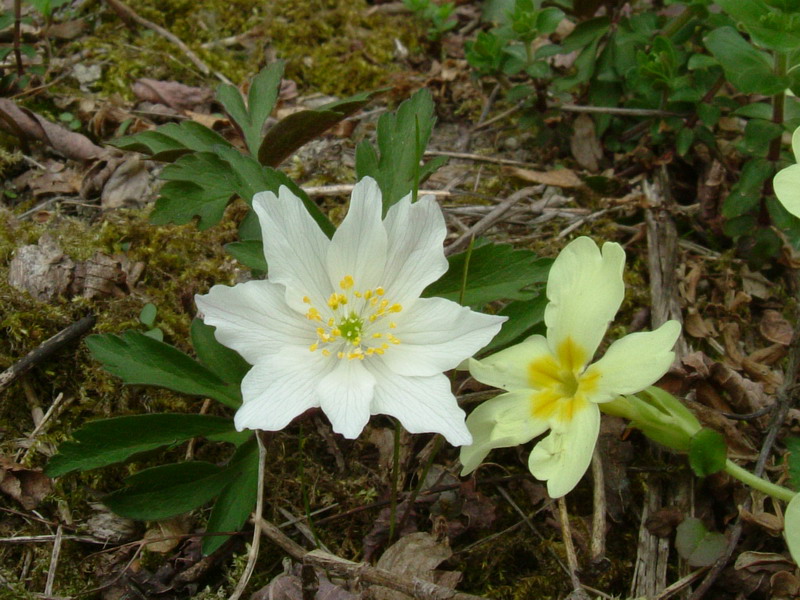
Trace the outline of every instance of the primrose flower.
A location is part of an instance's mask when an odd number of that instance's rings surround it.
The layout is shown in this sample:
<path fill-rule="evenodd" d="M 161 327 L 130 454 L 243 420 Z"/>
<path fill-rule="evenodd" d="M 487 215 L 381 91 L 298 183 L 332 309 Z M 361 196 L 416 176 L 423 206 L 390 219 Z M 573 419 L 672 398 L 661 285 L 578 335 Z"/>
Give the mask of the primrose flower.
<path fill-rule="evenodd" d="M 591 239 L 582 236 L 564 248 L 551 267 L 547 287 L 548 304 L 544 316 L 548 336 L 535 335 L 518 344 L 482 360 L 470 359 L 469 371 L 479 381 L 508 391 L 480 405 L 466 420 L 473 437 L 473 444 L 461 449 L 462 474 L 470 473 L 481 463 L 491 449 L 525 443 L 549 430 L 549 434 L 535 445 L 529 459 L 529 469 L 536 478 L 546 480 L 550 497 L 560 497 L 572 490 L 588 468 L 599 432 L 600 416 L 598 404 L 612 400 L 621 394 L 633 394 L 651 385 L 666 372 L 674 358 L 672 348 L 680 332 L 678 321 L 669 321 L 655 331 L 631 334 L 613 343 L 599 361 L 590 364 L 611 320 L 619 309 L 624 295 L 623 271 L 626 254 L 618 243 L 605 243 L 601 251 Z"/>
<path fill-rule="evenodd" d="M 779 200 L 787 210 L 796 217 L 800 217 L 800 164 L 795 164 L 778 172 L 774 178 L 773 183 L 775 193 Z M 795 130 L 792 139 L 792 146 L 795 160 L 800 163 L 800 127 Z"/>
<path fill-rule="evenodd" d="M 398 419 L 410 433 L 439 432 L 454 446 L 472 442 L 464 418 L 443 372 L 454 367 L 488 343 L 499 329 L 505 318 L 478 313 L 442 298 L 419 298 L 424 288 L 448 270 L 443 248 L 446 229 L 442 212 L 430 195 L 412 204 L 409 195 L 391 207 L 383 221 L 380 189 L 372 178 L 364 178 L 353 190 L 348 214 L 329 241 L 298 199 L 287 187 L 281 187 L 277 196 L 270 192 L 257 193 L 252 202 L 261 224 L 269 274 L 267 280 L 250 281 L 230 287 L 219 285 L 195 299 L 206 323 L 215 327 L 217 339 L 243 356 L 253 366 L 242 381 L 243 404 L 234 416 L 237 429 L 279 430 L 309 408 L 321 407 L 337 432 L 349 438 L 357 437 L 372 414 L 388 414 Z"/>

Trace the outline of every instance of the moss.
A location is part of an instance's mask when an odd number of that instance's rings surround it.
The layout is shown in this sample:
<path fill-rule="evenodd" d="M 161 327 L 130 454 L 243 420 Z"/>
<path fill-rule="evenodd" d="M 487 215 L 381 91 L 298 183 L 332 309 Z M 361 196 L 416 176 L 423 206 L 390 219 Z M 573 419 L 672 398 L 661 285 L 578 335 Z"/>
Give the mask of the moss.
<path fill-rule="evenodd" d="M 286 75 L 308 89 L 342 97 L 388 84 L 390 73 L 399 69 L 393 60 L 394 38 L 413 50 L 421 34 L 417 23 L 406 16 L 390 15 L 371 11 L 365 0 L 308 0 L 298 1 L 283 0 L 268 4 L 266 30 L 279 56 L 288 60 Z"/>

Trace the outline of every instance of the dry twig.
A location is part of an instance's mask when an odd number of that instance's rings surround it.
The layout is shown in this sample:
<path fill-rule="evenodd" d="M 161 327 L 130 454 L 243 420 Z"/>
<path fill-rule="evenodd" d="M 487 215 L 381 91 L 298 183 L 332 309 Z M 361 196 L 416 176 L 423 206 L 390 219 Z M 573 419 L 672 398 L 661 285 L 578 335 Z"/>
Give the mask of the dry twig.
<path fill-rule="evenodd" d="M 44 342 L 38 347 L 0 374 L 0 391 L 9 386 L 12 382 L 38 364 L 49 358 L 63 347 L 79 338 L 91 329 L 95 323 L 96 319 L 93 315 L 89 315 L 72 324 Z"/>

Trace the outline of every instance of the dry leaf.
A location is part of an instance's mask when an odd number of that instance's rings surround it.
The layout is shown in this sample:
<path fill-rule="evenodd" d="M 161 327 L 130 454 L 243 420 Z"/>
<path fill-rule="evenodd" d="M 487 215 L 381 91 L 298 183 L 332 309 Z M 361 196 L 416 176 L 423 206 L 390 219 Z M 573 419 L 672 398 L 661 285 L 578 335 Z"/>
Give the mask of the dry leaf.
<path fill-rule="evenodd" d="M 208 103 L 214 95 L 211 89 L 190 86 L 174 81 L 162 81 L 146 78 L 140 78 L 133 84 L 132 91 L 137 98 L 143 101 L 159 104 L 163 104 L 177 110 L 192 109 Z"/>
<path fill-rule="evenodd" d="M 4 457 L 0 456 L 0 491 L 17 501 L 27 510 L 33 510 L 52 490 L 52 481 L 38 469 L 30 469 Z"/>
<path fill-rule="evenodd" d="M 765 310 L 759 325 L 759 331 L 764 338 L 771 342 L 788 346 L 791 342 L 794 333 L 791 324 L 778 311 L 769 309 Z"/>
<path fill-rule="evenodd" d="M 81 161 L 87 161 L 102 155 L 104 151 L 101 147 L 97 146 L 85 136 L 79 133 L 71 131 L 61 126 L 51 122 L 27 109 L 18 107 L 14 102 L 6 98 L 0 98 L 0 110 L 12 120 L 15 126 L 9 125 L 4 119 L 0 119 L 0 128 L 14 135 L 23 135 L 27 139 L 33 139 L 48 145 L 68 158 Z"/>
<path fill-rule="evenodd" d="M 781 535 L 784 527 L 783 519 L 774 514 L 762 511 L 751 512 L 744 509 L 740 508 L 739 512 L 742 520 L 748 523 L 754 524 L 766 530 L 770 535 L 777 536 Z"/>
<path fill-rule="evenodd" d="M 434 582 L 434 570 L 439 564 L 452 556 L 452 551 L 446 541 L 440 542 L 428 533 L 420 532 L 402 537 L 383 553 L 376 566 L 398 575 L 403 575 L 410 579 L 414 577 L 427 581 Z M 376 587 L 371 590 L 373 597 L 377 600 L 405 600 L 410 597 L 400 592 L 380 587 Z"/>
<path fill-rule="evenodd" d="M 129 208 L 140 208 L 147 202 L 150 185 L 150 175 L 143 162 L 138 155 L 132 154 L 119 164 L 104 184 L 101 195 L 101 204 L 104 209 Z"/>
<path fill-rule="evenodd" d="M 504 174 L 516 177 L 528 182 L 564 188 L 580 187 L 584 184 L 579 177 L 570 169 L 558 169 L 551 171 L 544 172 L 514 167 L 504 167 L 502 170 Z"/>
<path fill-rule="evenodd" d="M 156 522 L 144 533 L 144 541 L 153 540 L 146 544 L 146 549 L 152 552 L 165 554 L 176 548 L 183 540 L 181 536 L 189 532 L 189 524 L 185 516 L 179 516 L 169 519 Z"/>
<path fill-rule="evenodd" d="M 571 152 L 578 164 L 591 172 L 597 172 L 599 169 L 599 161 L 603 156 L 602 148 L 596 134 L 594 121 L 591 116 L 584 114 L 580 114 L 575 120 L 573 124 L 573 134 L 570 139 L 570 146 Z"/>
<path fill-rule="evenodd" d="M 800 579 L 792 573 L 788 571 L 779 571 L 773 575 L 770 579 L 771 596 L 772 600 L 792 600 L 800 597 Z"/>

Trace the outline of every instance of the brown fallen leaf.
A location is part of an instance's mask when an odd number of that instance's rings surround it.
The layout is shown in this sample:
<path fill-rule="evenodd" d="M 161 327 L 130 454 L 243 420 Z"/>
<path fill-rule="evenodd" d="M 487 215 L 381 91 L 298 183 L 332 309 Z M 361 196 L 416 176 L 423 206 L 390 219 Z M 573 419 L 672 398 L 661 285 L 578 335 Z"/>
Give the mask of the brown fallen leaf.
<path fill-rule="evenodd" d="M 52 481 L 39 470 L 27 468 L 7 458 L 0 456 L 0 491 L 17 501 L 27 510 L 33 510 L 52 490 Z"/>
<path fill-rule="evenodd" d="M 71 131 L 40 116 L 27 109 L 19 107 L 12 101 L 6 98 L 0 98 L 0 128 L 14 135 L 22 137 L 26 140 L 34 140 L 47 144 L 55 150 L 68 158 L 80 161 L 89 161 L 102 155 L 104 151 L 85 136 L 79 133 Z"/>
<path fill-rule="evenodd" d="M 599 170 L 599 160 L 604 156 L 600 142 L 597 137 L 593 118 L 587 114 L 580 114 L 575 120 L 573 124 L 573 133 L 570 139 L 570 149 L 573 156 L 580 166 L 593 173 Z"/>
<path fill-rule="evenodd" d="M 783 519 L 776 515 L 762 510 L 751 512 L 740 507 L 739 513 L 743 521 L 756 525 L 767 531 L 771 536 L 780 536 L 784 528 Z"/>
<path fill-rule="evenodd" d="M 398 575 L 405 575 L 410 579 L 415 577 L 427 581 L 435 581 L 434 571 L 439 564 L 452 556 L 452 551 L 446 541 L 438 541 L 428 533 L 418 532 L 403 537 L 385 551 L 377 563 L 377 568 L 384 569 Z M 371 590 L 372 597 L 376 600 L 405 600 L 410 597 L 400 592 L 377 586 Z"/>
<path fill-rule="evenodd" d="M 210 89 L 190 86 L 174 81 L 163 81 L 146 78 L 142 78 L 133 83 L 132 89 L 133 93 L 140 100 L 165 105 L 177 110 L 194 109 L 210 102 L 214 94 Z"/>
<path fill-rule="evenodd" d="M 769 309 L 764 311 L 762 318 L 759 324 L 759 331 L 764 338 L 771 342 L 789 346 L 794 334 L 791 324 L 776 310 Z"/>
<path fill-rule="evenodd" d="M 149 551 L 164 554 L 169 553 L 183 541 L 182 535 L 188 533 L 189 529 L 189 522 L 185 515 L 184 515 L 156 522 L 152 524 L 144 534 L 144 540 L 148 542 L 145 547 Z"/>
<path fill-rule="evenodd" d="M 149 198 L 150 182 L 150 175 L 139 155 L 132 154 L 116 167 L 111 175 L 105 182 L 102 188 L 101 199 L 102 208 L 108 210 L 126 207 L 131 208 L 140 208 L 145 205 Z"/>
<path fill-rule="evenodd" d="M 507 175 L 519 178 L 527 182 L 542 184 L 558 187 L 566 188 L 579 187 L 583 185 L 582 181 L 572 169 L 559 169 L 545 172 L 506 166 L 508 167 L 503 167 L 502 172 Z"/>
<path fill-rule="evenodd" d="M 788 571 L 779 571 L 770 578 L 770 590 L 772 600 L 793 600 L 800 597 L 800 579 L 795 575 Z"/>
<path fill-rule="evenodd" d="M 275 577 L 268 585 L 258 590 L 251 596 L 249 600 L 304 600 L 303 582 L 300 576 L 285 573 Z M 363 596 L 350 592 L 338 585 L 333 584 L 323 573 L 317 572 L 318 582 L 318 587 L 314 596 L 318 600 L 357 600 Z"/>

